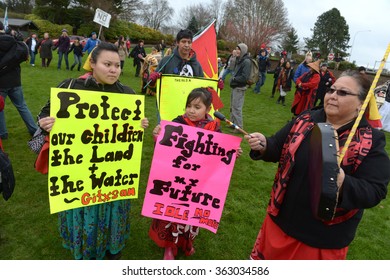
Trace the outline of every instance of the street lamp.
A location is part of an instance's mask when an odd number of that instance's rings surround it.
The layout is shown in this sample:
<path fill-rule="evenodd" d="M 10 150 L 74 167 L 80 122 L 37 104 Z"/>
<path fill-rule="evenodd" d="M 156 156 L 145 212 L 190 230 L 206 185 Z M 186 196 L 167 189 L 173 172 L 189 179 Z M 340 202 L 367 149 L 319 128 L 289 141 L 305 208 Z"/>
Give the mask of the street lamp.
<path fill-rule="evenodd" d="M 351 59 L 349 59 L 351 63 L 352 53 L 352 52 L 355 40 L 357 34 L 363 32 L 371 32 L 371 30 L 360 30 L 356 32 L 355 32 L 352 43 L 351 48 L 350 54 L 349 57 Z"/>

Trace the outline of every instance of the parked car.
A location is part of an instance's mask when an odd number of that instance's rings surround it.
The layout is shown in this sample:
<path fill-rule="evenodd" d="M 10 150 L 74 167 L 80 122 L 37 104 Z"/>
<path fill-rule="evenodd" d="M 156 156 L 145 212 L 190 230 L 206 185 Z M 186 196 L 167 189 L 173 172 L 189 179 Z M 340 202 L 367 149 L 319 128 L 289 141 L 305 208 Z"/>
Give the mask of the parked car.
<path fill-rule="evenodd" d="M 89 38 L 86 38 L 82 36 L 75 35 L 71 35 L 69 36 L 70 40 L 70 44 L 72 45 L 76 39 L 77 38 L 81 39 L 80 40 L 81 45 L 84 47 L 88 39 Z M 52 40 L 54 45 L 58 42 L 58 38 Z"/>
<path fill-rule="evenodd" d="M 377 70 L 376 69 L 366 68 L 366 71 L 364 71 L 368 74 L 376 74 Z"/>

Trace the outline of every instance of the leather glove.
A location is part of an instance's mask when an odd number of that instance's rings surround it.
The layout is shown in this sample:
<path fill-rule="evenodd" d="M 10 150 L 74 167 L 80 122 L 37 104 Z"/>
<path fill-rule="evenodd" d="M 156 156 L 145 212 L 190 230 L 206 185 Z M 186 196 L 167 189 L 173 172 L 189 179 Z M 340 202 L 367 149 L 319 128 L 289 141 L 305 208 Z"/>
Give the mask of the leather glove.
<path fill-rule="evenodd" d="M 158 72 L 154 72 L 149 75 L 149 80 L 152 82 L 150 83 L 155 83 L 157 80 L 158 79 L 161 77 L 161 73 Z"/>
<path fill-rule="evenodd" d="M 221 78 L 220 80 L 219 78 L 217 87 L 221 90 L 225 89 L 224 88 L 224 82 Z"/>

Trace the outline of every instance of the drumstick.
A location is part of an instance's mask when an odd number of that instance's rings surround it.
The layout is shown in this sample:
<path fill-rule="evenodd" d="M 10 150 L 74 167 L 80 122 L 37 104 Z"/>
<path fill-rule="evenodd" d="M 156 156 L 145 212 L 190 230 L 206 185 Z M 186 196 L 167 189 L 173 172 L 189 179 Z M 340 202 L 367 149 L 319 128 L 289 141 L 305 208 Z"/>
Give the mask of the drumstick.
<path fill-rule="evenodd" d="M 229 120 L 221 113 L 216 111 L 215 113 L 214 111 L 214 116 L 219 119 L 226 122 L 230 125 L 234 126 L 235 130 L 236 129 L 245 135 L 249 135 L 249 133 L 248 133 L 237 125 L 233 123 L 233 122 Z"/>
<path fill-rule="evenodd" d="M 234 126 L 235 130 L 236 129 L 245 135 L 249 135 L 247 136 L 252 137 L 251 135 L 234 123 L 228 119 L 221 113 L 217 111 L 215 111 L 214 114 L 215 117 L 223 121 L 224 121 L 230 125 Z M 264 145 L 260 140 L 259 143 L 263 148 L 264 146 Z"/>

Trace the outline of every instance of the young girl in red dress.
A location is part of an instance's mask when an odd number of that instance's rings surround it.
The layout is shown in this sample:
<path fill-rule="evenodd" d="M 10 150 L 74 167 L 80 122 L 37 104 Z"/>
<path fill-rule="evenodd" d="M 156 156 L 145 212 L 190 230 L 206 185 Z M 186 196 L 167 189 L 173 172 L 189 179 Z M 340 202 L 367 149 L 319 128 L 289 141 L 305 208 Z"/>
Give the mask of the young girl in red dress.
<path fill-rule="evenodd" d="M 166 221 L 155 219 L 153 219 L 149 232 L 149 235 L 154 242 L 160 247 L 165 248 L 164 256 L 164 260 L 173 260 L 177 254 L 179 247 L 187 257 L 195 253 L 193 242 L 199 231 L 199 227 Z M 185 114 L 177 117 L 171 121 L 183 124 L 201 128 L 213 131 L 221 132 L 219 121 L 213 119 L 209 114 L 213 100 L 212 99 L 211 88 L 196 88 L 187 96 Z M 162 128 L 158 124 L 152 132 L 156 139 Z M 241 147 L 237 151 L 237 157 L 242 153 Z"/>

